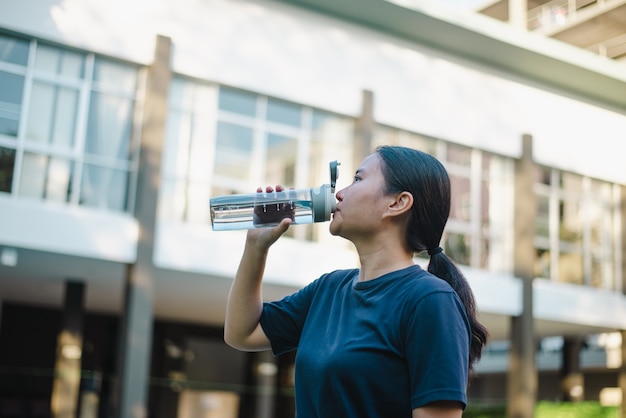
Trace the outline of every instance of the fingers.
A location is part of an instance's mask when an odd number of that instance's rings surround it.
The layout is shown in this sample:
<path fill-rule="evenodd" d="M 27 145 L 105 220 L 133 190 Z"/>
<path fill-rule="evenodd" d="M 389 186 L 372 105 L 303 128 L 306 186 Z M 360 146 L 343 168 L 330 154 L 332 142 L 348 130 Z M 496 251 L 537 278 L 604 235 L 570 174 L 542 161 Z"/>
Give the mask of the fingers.
<path fill-rule="evenodd" d="M 283 218 L 277 228 L 281 235 L 288 230 L 289 226 L 292 224 L 293 220 L 292 218 L 286 217 L 288 218 Z"/>
<path fill-rule="evenodd" d="M 292 222 L 293 221 L 289 218 L 286 218 L 282 219 L 279 225 L 275 227 L 271 230 L 272 237 L 272 241 L 271 242 L 273 243 L 279 239 L 288 229 Z"/>
<path fill-rule="evenodd" d="M 267 193 L 271 193 L 275 191 L 278 192 L 284 191 L 285 189 L 283 185 L 276 185 L 275 188 L 271 186 L 266 186 L 265 188 L 265 192 Z M 263 188 L 262 187 L 258 187 L 256 191 L 260 193 L 263 192 Z"/>
<path fill-rule="evenodd" d="M 248 229 L 247 238 L 248 243 L 259 246 L 265 250 L 269 249 L 289 228 L 292 222 L 291 218 L 284 218 L 278 225 L 272 228 Z"/>
<path fill-rule="evenodd" d="M 289 199 L 295 198 L 295 194 L 292 196 L 285 196 L 285 187 L 281 185 L 276 185 L 275 188 L 271 186 L 266 186 L 265 191 L 266 195 L 259 194 L 254 203 L 253 216 L 253 224 L 255 227 L 260 226 L 277 226 L 283 219 L 288 218 L 292 221 L 295 221 L 295 203 Z M 263 193 L 263 188 L 261 187 L 257 188 L 257 193 Z"/>

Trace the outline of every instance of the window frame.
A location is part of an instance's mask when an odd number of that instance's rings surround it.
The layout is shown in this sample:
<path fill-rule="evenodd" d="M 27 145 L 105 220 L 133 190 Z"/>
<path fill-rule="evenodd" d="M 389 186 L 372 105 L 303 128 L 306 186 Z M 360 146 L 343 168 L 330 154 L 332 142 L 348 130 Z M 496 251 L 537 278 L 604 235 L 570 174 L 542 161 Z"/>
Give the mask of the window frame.
<path fill-rule="evenodd" d="M 579 255 L 582 260 L 582 276 L 577 284 L 605 289 L 618 291 L 622 291 L 621 252 L 621 236 L 615 232 L 621 223 L 621 191 L 618 185 L 558 169 L 541 166 L 537 166 L 537 170 L 542 170 L 549 173 L 549 184 L 535 181 L 534 192 L 537 197 L 547 198 L 549 203 L 548 224 L 548 237 L 538 236 L 535 224 L 534 251 L 549 251 L 549 277 L 543 277 L 550 280 L 560 281 L 561 273 L 561 254 L 572 254 Z M 577 203 L 582 214 L 582 224 L 580 228 L 580 243 L 576 244 L 562 239 L 560 230 L 561 222 L 560 205 L 567 201 Z M 600 209 L 607 211 L 599 215 L 600 221 L 600 234 L 603 241 L 599 246 L 601 250 L 595 250 L 592 238 L 592 227 L 589 215 L 590 211 L 597 202 L 598 197 L 592 188 L 594 184 L 607 190 L 604 194 Z M 563 174 L 576 176 L 580 177 L 580 192 L 567 190 L 562 186 L 561 178 Z M 593 282 L 594 274 L 594 263 L 600 263 L 601 269 L 599 284 Z"/>
<path fill-rule="evenodd" d="M 124 196 L 120 196 L 125 203 L 123 209 L 114 209 L 114 212 L 133 213 L 135 205 L 139 159 L 142 104 L 140 100 L 145 89 L 145 68 L 136 64 L 111 58 L 90 52 L 33 38 L 0 31 L 0 35 L 12 39 L 18 39 L 28 43 L 26 64 L 22 65 L 0 61 L 0 71 L 19 76 L 24 78 L 17 136 L 0 135 L 0 146 L 15 151 L 11 189 L 7 194 L 13 199 L 24 198 L 21 194 L 24 158 L 26 154 L 35 154 L 49 159 L 60 159 L 68 161 L 72 168 L 70 177 L 66 185 L 69 196 L 65 204 L 73 206 L 85 206 L 81 201 L 83 177 L 86 165 L 107 169 L 124 171 L 126 187 Z M 121 64 L 135 72 L 136 84 L 132 92 L 127 92 L 124 98 L 130 101 L 130 126 L 128 154 L 128 160 L 110 159 L 86 154 L 86 142 L 90 104 L 94 93 L 119 94 L 112 83 L 103 89 L 94 81 L 96 60 Z M 31 115 L 34 83 L 42 83 L 57 89 L 66 88 L 76 92 L 76 101 L 75 112 L 70 123 L 73 133 L 69 146 L 51 143 L 48 139 L 41 141 L 33 141 L 27 138 L 27 125 Z M 68 51 L 81 57 L 81 68 L 82 74 L 74 76 L 51 72 L 36 67 L 35 62 L 40 47 L 52 50 L 62 55 Z M 43 191 L 39 199 L 47 200 Z M 50 174 L 46 170 L 43 174 L 46 179 Z"/>

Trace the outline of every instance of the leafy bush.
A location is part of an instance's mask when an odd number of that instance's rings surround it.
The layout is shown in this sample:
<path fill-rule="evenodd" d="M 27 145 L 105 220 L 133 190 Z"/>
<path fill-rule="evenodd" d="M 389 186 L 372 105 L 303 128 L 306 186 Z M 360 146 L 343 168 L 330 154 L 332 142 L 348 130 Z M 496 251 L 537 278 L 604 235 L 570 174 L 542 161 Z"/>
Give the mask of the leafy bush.
<path fill-rule="evenodd" d="M 618 418 L 619 411 L 619 407 L 609 407 L 600 405 L 598 402 L 585 401 L 585 402 L 570 403 L 566 402 L 559 403 L 553 402 L 540 402 L 537 404 L 535 418 Z"/>
<path fill-rule="evenodd" d="M 596 402 L 587 401 L 574 403 L 562 402 L 553 402 L 541 401 L 537 403 L 535 411 L 535 418 L 619 418 L 619 407 L 609 407 L 603 406 Z M 463 418 L 506 418 L 506 405 L 490 406 L 472 406 L 470 405 L 463 414 Z"/>
<path fill-rule="evenodd" d="M 463 418 L 501 418 L 506 417 L 506 406 L 472 406 L 470 402 L 470 406 L 465 410 L 463 414 Z"/>

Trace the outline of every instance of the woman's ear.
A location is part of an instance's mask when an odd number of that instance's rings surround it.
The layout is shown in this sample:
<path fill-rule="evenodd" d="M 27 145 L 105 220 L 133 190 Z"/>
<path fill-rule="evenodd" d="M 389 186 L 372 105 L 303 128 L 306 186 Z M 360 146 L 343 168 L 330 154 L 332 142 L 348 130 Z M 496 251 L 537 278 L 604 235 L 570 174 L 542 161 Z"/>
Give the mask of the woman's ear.
<path fill-rule="evenodd" d="M 395 194 L 395 199 L 391 203 L 388 208 L 388 213 L 392 216 L 396 216 L 401 215 L 407 212 L 412 208 L 414 201 L 412 194 L 408 192 L 405 191 Z"/>

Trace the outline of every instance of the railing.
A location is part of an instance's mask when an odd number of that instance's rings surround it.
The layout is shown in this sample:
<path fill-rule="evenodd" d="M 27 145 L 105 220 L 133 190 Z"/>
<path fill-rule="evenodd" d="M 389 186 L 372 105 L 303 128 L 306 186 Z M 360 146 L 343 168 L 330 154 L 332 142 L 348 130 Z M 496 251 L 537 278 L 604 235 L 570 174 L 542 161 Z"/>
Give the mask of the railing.
<path fill-rule="evenodd" d="M 605 57 L 622 61 L 626 61 L 626 33 L 606 40 L 602 42 L 591 46 L 586 49 Z"/>
<path fill-rule="evenodd" d="M 574 19 L 581 10 L 595 5 L 599 7 L 603 7 L 606 1 L 604 0 L 552 0 L 541 5 L 541 6 L 528 10 L 528 22 L 527 24 L 528 30 L 545 30 L 557 26 L 561 26 Z"/>

